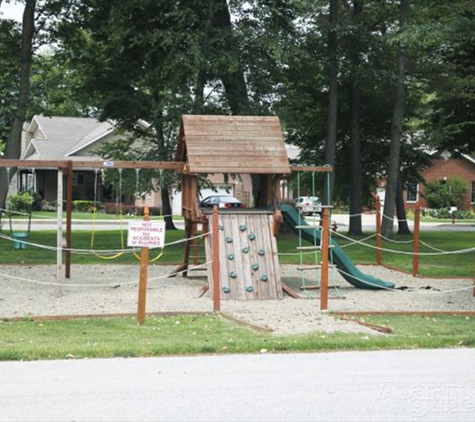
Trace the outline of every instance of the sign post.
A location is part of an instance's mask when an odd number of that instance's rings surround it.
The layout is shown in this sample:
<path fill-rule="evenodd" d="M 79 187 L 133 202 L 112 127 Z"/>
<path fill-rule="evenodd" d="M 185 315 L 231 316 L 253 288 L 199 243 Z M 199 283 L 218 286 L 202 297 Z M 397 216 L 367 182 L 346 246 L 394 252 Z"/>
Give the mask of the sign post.
<path fill-rule="evenodd" d="M 127 245 L 133 247 L 141 247 L 140 272 L 138 298 L 137 325 L 143 325 L 145 317 L 148 268 L 149 247 L 163 247 L 165 235 L 165 222 L 150 222 L 149 208 L 146 205 L 144 212 L 144 217 L 143 221 L 131 221 L 128 225 L 128 236 Z"/>

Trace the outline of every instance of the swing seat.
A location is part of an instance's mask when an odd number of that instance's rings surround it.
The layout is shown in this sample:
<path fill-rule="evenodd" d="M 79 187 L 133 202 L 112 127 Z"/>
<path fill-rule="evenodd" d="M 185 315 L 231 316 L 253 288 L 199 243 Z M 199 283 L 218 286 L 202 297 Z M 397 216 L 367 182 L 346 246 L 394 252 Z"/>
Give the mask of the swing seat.
<path fill-rule="evenodd" d="M 14 239 L 13 242 L 14 249 L 18 250 L 21 249 L 26 249 L 27 245 L 25 242 L 26 242 L 29 236 L 29 233 L 23 232 L 15 232 L 10 236 Z"/>

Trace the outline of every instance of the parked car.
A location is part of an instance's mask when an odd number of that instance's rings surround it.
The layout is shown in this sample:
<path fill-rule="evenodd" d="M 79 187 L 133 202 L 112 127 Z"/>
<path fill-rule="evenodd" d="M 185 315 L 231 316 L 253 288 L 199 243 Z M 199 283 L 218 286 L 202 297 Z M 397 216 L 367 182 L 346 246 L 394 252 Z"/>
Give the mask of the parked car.
<path fill-rule="evenodd" d="M 204 199 L 200 202 L 200 206 L 206 208 L 211 208 L 215 206 L 213 205 L 218 205 L 218 208 L 230 209 L 237 208 L 244 208 L 244 204 L 236 198 L 230 195 L 210 195 Z"/>
<path fill-rule="evenodd" d="M 295 207 L 299 210 L 302 215 L 306 215 L 317 214 L 321 215 L 321 204 L 318 197 L 310 196 L 301 196 L 296 199 Z"/>

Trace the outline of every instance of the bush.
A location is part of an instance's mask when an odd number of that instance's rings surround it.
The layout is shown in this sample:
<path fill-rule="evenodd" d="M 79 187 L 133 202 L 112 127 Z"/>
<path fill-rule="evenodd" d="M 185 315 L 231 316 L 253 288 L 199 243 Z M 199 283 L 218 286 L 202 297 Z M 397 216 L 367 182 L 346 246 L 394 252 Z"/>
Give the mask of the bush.
<path fill-rule="evenodd" d="M 134 215 L 137 211 L 137 216 L 144 216 L 144 207 L 135 207 L 135 205 L 129 205 L 123 204 L 121 208 L 122 212 L 122 215 Z M 119 211 L 119 207 L 116 207 L 115 203 L 105 203 L 105 214 L 111 214 L 118 215 Z M 149 207 L 150 216 L 160 216 L 162 212 L 161 207 Z"/>
<path fill-rule="evenodd" d="M 43 199 L 41 195 L 39 193 L 35 192 L 31 192 L 32 198 L 33 198 L 32 209 L 34 211 L 38 211 L 42 210 L 43 206 Z"/>
<path fill-rule="evenodd" d="M 44 211 L 51 212 L 55 212 L 57 209 L 57 203 L 55 202 L 42 201 L 42 206 L 41 210 Z"/>
<path fill-rule="evenodd" d="M 73 205 L 73 209 L 74 211 L 83 212 L 90 212 L 94 211 L 94 203 L 93 201 L 85 200 L 74 200 L 72 204 Z"/>
<path fill-rule="evenodd" d="M 439 219 L 452 219 L 452 214 L 448 208 L 437 209 L 423 208 L 421 210 L 421 216 L 430 218 Z M 463 210 L 459 210 L 455 212 L 455 219 L 465 220 L 466 219 L 475 219 L 475 212 L 472 210 L 467 211 Z"/>
<path fill-rule="evenodd" d="M 20 212 L 29 213 L 31 212 L 33 203 L 34 203 L 34 199 L 32 195 L 29 191 L 20 191 L 16 193 L 9 195 L 7 201 L 12 211 Z"/>
<path fill-rule="evenodd" d="M 465 195 L 468 191 L 468 186 L 467 182 L 459 177 L 455 177 L 445 180 L 440 180 L 428 183 L 425 186 L 423 197 L 427 200 L 430 208 L 440 209 L 449 208 L 452 206 L 456 206 L 458 208 L 463 208 Z"/>

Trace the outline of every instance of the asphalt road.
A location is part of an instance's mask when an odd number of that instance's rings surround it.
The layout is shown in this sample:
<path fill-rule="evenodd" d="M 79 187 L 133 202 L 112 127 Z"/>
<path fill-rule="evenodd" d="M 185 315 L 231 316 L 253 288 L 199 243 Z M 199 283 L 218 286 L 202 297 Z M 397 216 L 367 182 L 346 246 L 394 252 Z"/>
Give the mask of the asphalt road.
<path fill-rule="evenodd" d="M 0 362 L 0 421 L 384 421 L 475 421 L 475 349 L 400 351 L 322 353 L 318 354 L 242 355 L 84 360 L 17 362 Z"/>

